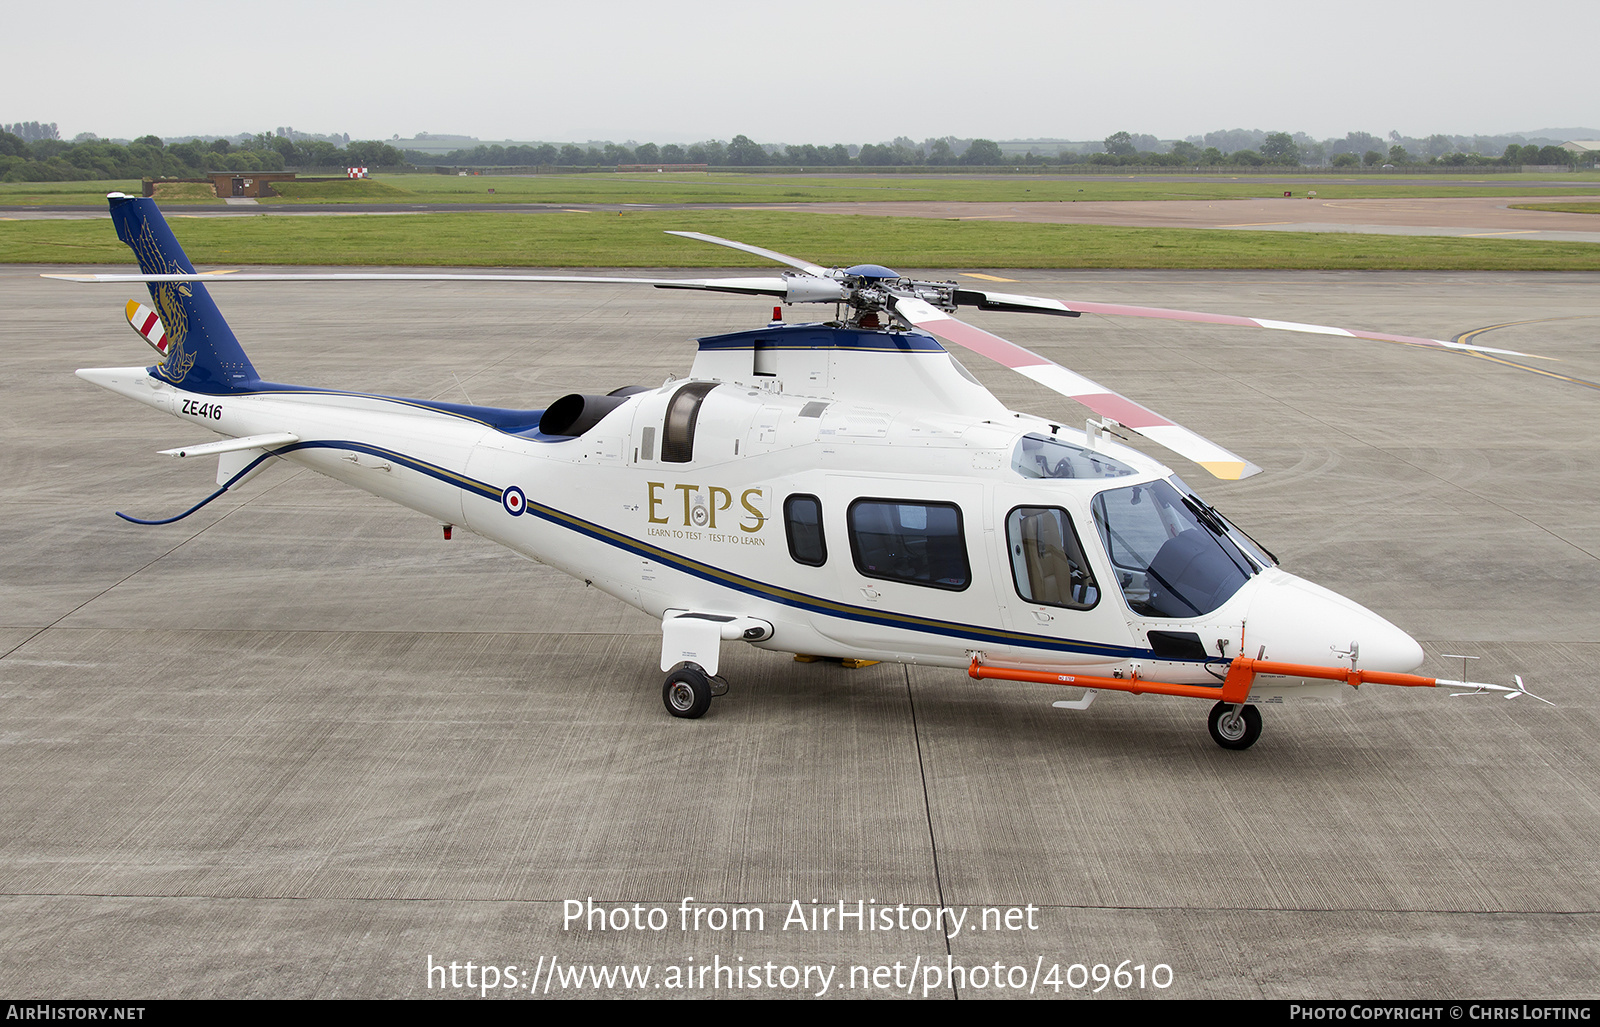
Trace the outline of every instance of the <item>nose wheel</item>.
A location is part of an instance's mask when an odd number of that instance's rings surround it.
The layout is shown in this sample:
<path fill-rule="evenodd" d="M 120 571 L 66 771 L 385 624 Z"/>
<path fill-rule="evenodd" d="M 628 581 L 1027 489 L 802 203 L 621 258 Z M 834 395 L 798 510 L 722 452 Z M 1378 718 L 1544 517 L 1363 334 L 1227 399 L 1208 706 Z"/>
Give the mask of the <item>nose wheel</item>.
<path fill-rule="evenodd" d="M 1262 717 L 1256 706 L 1247 703 L 1238 705 L 1218 701 L 1211 710 L 1208 719 L 1208 728 L 1212 738 L 1220 746 L 1226 749 L 1237 750 L 1247 749 L 1257 741 L 1262 729 Z"/>
<path fill-rule="evenodd" d="M 701 717 L 708 711 L 712 698 L 727 693 L 727 681 L 719 675 L 713 676 L 707 675 L 702 668 L 694 664 L 685 664 L 674 671 L 668 676 L 663 685 L 663 702 L 668 712 L 675 717 L 693 719 Z"/>

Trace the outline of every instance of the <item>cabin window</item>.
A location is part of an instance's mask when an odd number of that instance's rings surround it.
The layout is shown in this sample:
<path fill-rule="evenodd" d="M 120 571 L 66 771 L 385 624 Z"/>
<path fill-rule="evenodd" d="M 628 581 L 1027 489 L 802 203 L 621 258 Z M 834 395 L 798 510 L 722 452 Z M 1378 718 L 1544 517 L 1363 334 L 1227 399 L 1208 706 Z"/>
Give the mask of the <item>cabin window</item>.
<path fill-rule="evenodd" d="M 816 496 L 800 494 L 789 496 L 783 504 L 788 545 L 791 556 L 796 562 L 812 566 L 822 566 L 826 561 L 826 548 L 821 516 L 820 501 Z"/>
<path fill-rule="evenodd" d="M 686 463 L 692 461 L 695 429 L 702 402 L 707 394 L 719 384 L 714 382 L 690 383 L 677 391 L 669 402 L 666 413 L 661 445 L 660 459 L 664 462 Z"/>
<path fill-rule="evenodd" d="M 1098 602 L 1099 590 L 1069 515 L 1063 509 L 1019 507 L 1011 511 L 1007 519 L 1007 536 L 1015 587 L 1020 598 L 1031 603 L 1083 610 L 1091 608 Z"/>
<path fill-rule="evenodd" d="M 847 517 L 852 555 L 857 569 L 866 576 L 943 589 L 963 590 L 972 582 L 965 543 L 961 509 L 956 504 L 880 499 L 858 499 L 849 506 Z"/>

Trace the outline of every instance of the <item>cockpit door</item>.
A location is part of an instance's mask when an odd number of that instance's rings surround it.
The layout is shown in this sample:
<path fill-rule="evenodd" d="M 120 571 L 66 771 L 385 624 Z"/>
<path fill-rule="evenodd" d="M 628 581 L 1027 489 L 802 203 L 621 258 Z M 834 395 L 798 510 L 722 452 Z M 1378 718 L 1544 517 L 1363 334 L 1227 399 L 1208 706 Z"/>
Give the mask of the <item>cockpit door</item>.
<path fill-rule="evenodd" d="M 1099 541 L 1082 510 L 1064 496 L 1003 489 L 996 495 L 995 570 L 999 607 L 1009 629 L 1025 637 L 1017 640 L 1022 647 L 1074 653 L 1072 660 L 1080 663 L 1083 654 L 1105 651 L 1108 661 L 1124 658 L 1131 636 L 1126 615 L 1116 600 L 1115 586 L 1104 581 L 1106 568 L 1095 548 Z"/>

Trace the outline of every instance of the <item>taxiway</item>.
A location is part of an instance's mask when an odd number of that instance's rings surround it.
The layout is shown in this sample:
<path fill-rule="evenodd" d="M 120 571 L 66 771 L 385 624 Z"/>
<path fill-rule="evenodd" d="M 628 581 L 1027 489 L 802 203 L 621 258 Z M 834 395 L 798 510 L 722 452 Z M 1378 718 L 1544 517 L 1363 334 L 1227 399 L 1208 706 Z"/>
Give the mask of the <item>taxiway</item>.
<path fill-rule="evenodd" d="M 430 985 L 426 962 L 684 965 L 692 958 L 848 966 L 924 961 L 1170 965 L 1173 998 L 1592 997 L 1600 980 L 1600 640 L 1600 275 L 983 271 L 1020 293 L 1187 308 L 1445 338 L 1498 324 L 1475 341 L 1555 358 L 1525 362 L 1564 379 L 1474 357 L 1373 342 L 1168 323 L 972 314 L 971 319 L 1137 399 L 1264 466 L 1256 479 L 1219 484 L 1178 460 L 1174 469 L 1299 573 L 1376 609 L 1425 643 L 1428 673 L 1456 677 L 1463 652 L 1480 680 L 1524 679 L 1559 706 L 1369 687 L 1343 703 L 1267 709 L 1261 742 L 1242 754 L 1212 744 L 1202 702 L 1107 694 L 1086 714 L 1052 709 L 1059 688 L 974 682 L 959 672 L 881 665 L 853 671 L 733 646 L 723 658 L 732 689 L 702 721 L 675 721 L 661 709 L 658 626 L 607 597 L 462 531 L 446 543 L 434 522 L 305 472 L 280 467 L 175 526 L 139 528 L 111 515 L 175 513 L 210 490 L 214 465 L 155 455 L 204 433 L 78 381 L 73 368 L 143 363 L 149 353 L 121 319 L 130 290 L 40 281 L 36 267 L 1 272 L 0 623 L 0 993 L 46 998 L 462 996 Z M 696 337 L 763 323 L 771 307 L 757 300 L 603 287 L 379 286 L 213 287 L 260 372 L 279 380 L 521 407 L 685 373 Z M 929 907 L 1037 907 L 1038 930 L 816 933 L 777 929 L 790 902 L 861 900 Z M 563 930 L 565 899 L 674 908 L 686 898 L 765 909 L 765 932 Z M 1079 422 L 1085 412 L 1028 381 L 963 358 L 1009 404 Z M 963 999 L 1015 995 L 966 987 Z"/>

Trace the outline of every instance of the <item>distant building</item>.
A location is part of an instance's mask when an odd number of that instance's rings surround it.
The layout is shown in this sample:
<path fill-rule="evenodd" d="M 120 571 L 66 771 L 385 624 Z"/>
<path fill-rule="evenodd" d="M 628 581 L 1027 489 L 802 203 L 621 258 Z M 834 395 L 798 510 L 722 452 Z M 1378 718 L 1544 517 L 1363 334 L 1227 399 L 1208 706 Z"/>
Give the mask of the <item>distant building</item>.
<path fill-rule="evenodd" d="M 294 181 L 297 174 L 286 172 L 214 172 L 207 172 L 209 179 L 213 182 L 216 194 L 219 198 L 238 197 L 268 197 L 277 195 L 272 189 L 270 183 L 274 181 Z"/>

